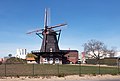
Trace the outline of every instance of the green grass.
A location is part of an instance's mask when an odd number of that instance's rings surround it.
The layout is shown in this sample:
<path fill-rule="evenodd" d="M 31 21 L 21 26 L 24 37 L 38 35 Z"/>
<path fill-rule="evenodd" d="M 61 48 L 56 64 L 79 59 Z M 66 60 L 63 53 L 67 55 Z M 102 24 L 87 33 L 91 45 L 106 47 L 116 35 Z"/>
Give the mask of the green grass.
<path fill-rule="evenodd" d="M 33 64 L 35 65 L 31 64 L 7 64 L 6 66 L 3 64 L 1 65 L 0 66 L 0 76 L 6 76 L 4 75 L 9 76 L 34 76 L 32 75 L 38 76 L 42 76 L 53 75 L 57 75 L 55 76 L 60 75 L 70 75 L 77 74 L 75 75 L 84 74 L 92 74 L 94 75 L 99 74 L 99 67 L 97 66 L 87 66 L 71 65 L 47 65 Z M 110 74 L 114 75 L 118 74 L 118 68 L 116 67 L 100 67 L 100 74 Z M 6 69 L 4 68 L 6 67 Z"/>

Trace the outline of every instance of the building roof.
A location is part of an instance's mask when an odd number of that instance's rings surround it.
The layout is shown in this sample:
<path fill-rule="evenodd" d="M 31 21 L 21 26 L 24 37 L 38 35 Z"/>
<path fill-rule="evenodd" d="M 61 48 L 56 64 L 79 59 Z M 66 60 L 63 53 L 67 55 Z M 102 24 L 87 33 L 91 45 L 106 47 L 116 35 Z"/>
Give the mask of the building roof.
<path fill-rule="evenodd" d="M 62 52 L 78 52 L 78 50 L 59 50 Z"/>
<path fill-rule="evenodd" d="M 28 57 L 27 59 L 26 57 L 26 60 L 33 61 L 36 59 L 32 57 Z"/>

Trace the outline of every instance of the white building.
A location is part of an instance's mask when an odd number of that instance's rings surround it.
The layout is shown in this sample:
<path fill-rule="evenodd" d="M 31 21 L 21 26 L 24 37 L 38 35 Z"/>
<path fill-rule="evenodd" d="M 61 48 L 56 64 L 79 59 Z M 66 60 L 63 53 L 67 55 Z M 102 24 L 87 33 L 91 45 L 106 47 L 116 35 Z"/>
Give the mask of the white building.
<path fill-rule="evenodd" d="M 95 51 L 94 53 L 92 51 L 88 53 L 90 53 L 85 55 L 87 58 L 92 59 L 99 55 L 98 54 L 99 54 L 100 57 L 100 59 L 106 58 L 107 56 L 108 58 L 110 57 L 110 54 L 108 53 L 105 54 L 101 51 L 100 54 L 98 53 L 98 51 Z M 94 55 L 94 53 L 96 54 Z M 97 55 L 95 56 L 95 55 Z"/>
<path fill-rule="evenodd" d="M 116 52 L 114 56 L 115 57 L 120 57 L 120 52 Z"/>
<path fill-rule="evenodd" d="M 26 59 L 27 51 L 26 49 L 17 49 L 17 54 L 15 55 L 17 58 Z"/>

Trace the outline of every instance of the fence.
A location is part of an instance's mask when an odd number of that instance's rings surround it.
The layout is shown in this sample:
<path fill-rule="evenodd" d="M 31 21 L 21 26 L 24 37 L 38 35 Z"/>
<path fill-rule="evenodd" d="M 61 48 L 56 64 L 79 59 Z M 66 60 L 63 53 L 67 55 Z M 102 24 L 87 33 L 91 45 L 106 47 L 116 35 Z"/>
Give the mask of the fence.
<path fill-rule="evenodd" d="M 119 66 L 120 65 L 116 66 L 109 66 L 95 65 L 91 66 L 79 64 L 75 65 L 58 65 L 60 64 L 54 65 L 49 65 L 33 64 L 4 64 L 0 65 L 0 76 L 45 76 L 49 75 L 52 76 L 67 75 L 74 75 L 89 74 L 115 74 L 113 75 L 118 74 L 120 73 Z"/>

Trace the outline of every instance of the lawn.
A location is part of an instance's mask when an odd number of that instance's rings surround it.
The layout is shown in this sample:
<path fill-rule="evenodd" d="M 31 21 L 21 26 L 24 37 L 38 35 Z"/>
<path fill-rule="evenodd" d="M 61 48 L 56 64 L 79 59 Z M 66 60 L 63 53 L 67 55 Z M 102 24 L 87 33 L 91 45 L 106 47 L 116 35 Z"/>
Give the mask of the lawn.
<path fill-rule="evenodd" d="M 35 76 L 40 75 L 40 76 L 45 75 L 56 75 L 63 74 L 68 75 L 77 74 L 75 75 L 84 74 L 100 74 L 98 73 L 103 74 L 118 74 L 119 69 L 117 68 L 119 67 L 100 67 L 100 70 L 98 66 L 87 66 L 81 65 L 83 66 L 77 65 L 49 65 L 33 64 L 5 64 L 7 65 L 3 64 L 1 65 L 0 66 L 0 76 L 28 76 L 37 75 Z"/>

